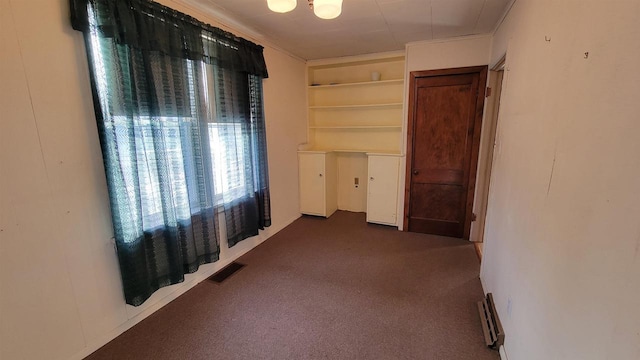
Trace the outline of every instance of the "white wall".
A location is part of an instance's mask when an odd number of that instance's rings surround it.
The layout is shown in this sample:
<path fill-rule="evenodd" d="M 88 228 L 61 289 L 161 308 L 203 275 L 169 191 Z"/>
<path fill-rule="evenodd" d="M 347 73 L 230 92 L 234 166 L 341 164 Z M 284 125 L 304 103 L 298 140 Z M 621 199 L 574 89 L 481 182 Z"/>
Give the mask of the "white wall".
<path fill-rule="evenodd" d="M 488 64 L 491 48 L 491 35 L 484 35 L 480 36 L 472 36 L 449 39 L 408 43 L 406 47 L 406 68 L 407 76 L 411 71 L 432 70 L 462 67 L 486 65 Z"/>
<path fill-rule="evenodd" d="M 338 194 L 337 198 L 339 210 L 343 210 L 355 212 L 366 212 L 367 206 L 368 182 L 368 157 L 362 153 L 350 153 L 345 152 L 341 153 L 337 153 L 337 165 L 338 173 L 337 184 Z M 356 188 L 355 181 L 357 177 L 359 183 Z"/>
<path fill-rule="evenodd" d="M 511 360 L 540 359 L 639 359 L 640 355 L 640 155 L 640 1 L 564 1 L 518 0 L 493 39 L 492 63 L 508 52 L 498 130 L 498 141 L 491 185 L 481 277 L 486 291 L 493 292 L 506 334 L 506 352 Z"/>
<path fill-rule="evenodd" d="M 405 86 L 403 117 L 403 139 L 402 152 L 406 155 L 407 143 L 408 105 L 410 78 L 410 72 L 415 71 L 433 70 L 463 67 L 489 65 L 491 50 L 491 36 L 487 35 L 464 37 L 444 40 L 417 42 L 407 44 L 406 49 Z M 399 228 L 403 229 L 404 211 L 404 204 L 406 172 L 406 157 L 402 157 L 401 162 L 401 173 L 399 182 L 398 203 L 398 222 Z M 479 192 L 482 188 L 482 176 L 477 176 L 475 197 L 479 198 Z M 479 158 L 478 175 L 484 173 L 484 165 L 487 159 Z M 471 239 L 475 237 L 477 223 L 473 222 L 471 228 Z M 480 146 L 480 154 L 485 153 L 484 148 L 490 144 L 483 142 Z M 480 207 L 476 200 L 473 211 L 478 213 Z M 484 127 L 489 122 L 483 121 L 483 132 L 487 131 Z"/>
<path fill-rule="evenodd" d="M 0 0 L 0 254 L 0 359 L 54 359 L 81 358 L 116 336 L 227 263 L 255 246 L 299 216 L 297 192 L 297 144 L 306 140 L 305 63 L 270 46 L 266 46 L 265 55 L 270 77 L 264 81 L 273 225 L 259 236 L 242 242 L 230 250 L 224 251 L 217 263 L 202 266 L 198 273 L 188 276 L 184 283 L 161 289 L 137 309 L 124 303 L 116 257 L 111 243 L 112 231 L 107 192 L 94 114 L 82 35 L 69 27 L 68 0 Z M 213 20 L 172 0 L 164 0 L 163 3 L 214 24 Z"/>

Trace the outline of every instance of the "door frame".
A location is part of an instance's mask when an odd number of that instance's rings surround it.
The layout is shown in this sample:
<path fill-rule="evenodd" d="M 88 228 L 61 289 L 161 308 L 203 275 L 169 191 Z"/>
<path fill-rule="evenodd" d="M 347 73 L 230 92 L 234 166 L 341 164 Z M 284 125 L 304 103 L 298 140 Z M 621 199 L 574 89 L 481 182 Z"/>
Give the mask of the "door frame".
<path fill-rule="evenodd" d="M 474 206 L 477 212 L 477 228 L 471 232 L 472 237 L 470 241 L 483 244 L 484 238 L 491 180 L 491 175 L 493 171 L 494 158 L 494 154 L 497 138 L 497 132 L 501 98 L 503 90 L 503 81 L 505 74 L 506 54 L 493 66 L 489 72 L 489 81 L 487 86 L 492 89 L 488 97 L 486 108 L 486 115 L 484 121 L 484 128 L 488 131 L 487 138 L 481 146 L 486 146 L 484 157 L 480 154 L 478 171 L 485 170 L 478 175 L 478 184 L 483 187 L 478 194 L 478 200 Z"/>
<path fill-rule="evenodd" d="M 485 101 L 488 65 L 478 66 L 433 70 L 419 71 L 414 71 L 410 72 L 407 133 L 406 167 L 405 180 L 404 218 L 403 223 L 404 232 L 409 230 L 409 217 L 411 186 L 411 175 L 413 159 L 414 129 L 414 118 L 416 114 L 416 91 L 415 87 L 418 78 L 470 74 L 479 74 L 479 78 L 478 91 L 476 99 L 472 152 L 469 167 L 469 176 L 465 212 L 465 219 L 463 235 L 463 239 L 469 239 L 476 182 L 479 148 L 481 136 L 483 112 Z"/>

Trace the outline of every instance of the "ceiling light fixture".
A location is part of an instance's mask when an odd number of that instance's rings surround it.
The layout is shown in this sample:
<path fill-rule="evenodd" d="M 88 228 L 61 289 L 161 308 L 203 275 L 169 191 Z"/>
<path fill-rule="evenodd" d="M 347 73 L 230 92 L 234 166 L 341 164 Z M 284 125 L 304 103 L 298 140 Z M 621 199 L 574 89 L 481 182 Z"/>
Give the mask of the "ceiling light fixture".
<path fill-rule="evenodd" d="M 342 2 L 344 0 L 317 0 L 311 2 L 315 15 L 320 18 L 325 19 L 333 19 L 337 17 L 341 14 Z"/>
<path fill-rule="evenodd" d="M 341 14 L 343 0 L 307 0 L 310 8 L 313 9 L 315 15 L 320 18 L 325 19 L 333 19 L 337 17 Z M 274 12 L 285 13 L 293 10 L 296 6 L 297 0 L 267 0 L 268 8 Z"/>
<path fill-rule="evenodd" d="M 285 13 L 291 11 L 295 8 L 297 4 L 297 0 L 267 0 L 268 8 L 272 11 L 279 13 Z"/>

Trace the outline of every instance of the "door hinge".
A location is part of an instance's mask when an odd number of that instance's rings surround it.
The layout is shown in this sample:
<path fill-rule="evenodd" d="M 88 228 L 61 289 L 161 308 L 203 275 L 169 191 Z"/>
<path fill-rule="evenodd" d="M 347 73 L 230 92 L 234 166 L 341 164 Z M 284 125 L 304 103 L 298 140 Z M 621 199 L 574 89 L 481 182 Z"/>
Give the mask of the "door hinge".
<path fill-rule="evenodd" d="M 486 90 L 486 97 L 490 97 L 492 94 L 492 89 L 491 87 L 487 87 Z"/>
<path fill-rule="evenodd" d="M 471 216 L 471 220 L 472 222 L 477 220 L 477 217 L 475 213 L 472 213 Z"/>

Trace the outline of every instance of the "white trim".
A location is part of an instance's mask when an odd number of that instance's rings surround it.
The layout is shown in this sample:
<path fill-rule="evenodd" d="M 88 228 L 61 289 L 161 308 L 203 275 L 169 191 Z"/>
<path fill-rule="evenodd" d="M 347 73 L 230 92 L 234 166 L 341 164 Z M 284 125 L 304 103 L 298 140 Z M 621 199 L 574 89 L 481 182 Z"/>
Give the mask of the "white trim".
<path fill-rule="evenodd" d="M 499 348 L 499 352 L 501 360 L 508 360 L 507 354 L 504 345 L 503 345 Z"/>
<path fill-rule="evenodd" d="M 83 359 L 123 333 L 169 303 L 221 269 L 256 247 L 283 229 L 302 215 L 299 214 L 284 222 L 280 228 L 268 228 L 264 232 L 257 236 L 257 241 L 254 245 L 243 250 L 234 256 L 214 262 L 212 268 L 206 270 L 202 270 L 192 274 L 193 279 L 180 284 L 173 285 L 176 289 L 151 305 L 141 312 L 133 316 L 123 323 L 103 336 L 89 343 L 80 351 L 69 358 L 73 360 L 79 360 Z M 244 241 L 251 241 L 251 238 Z"/>

